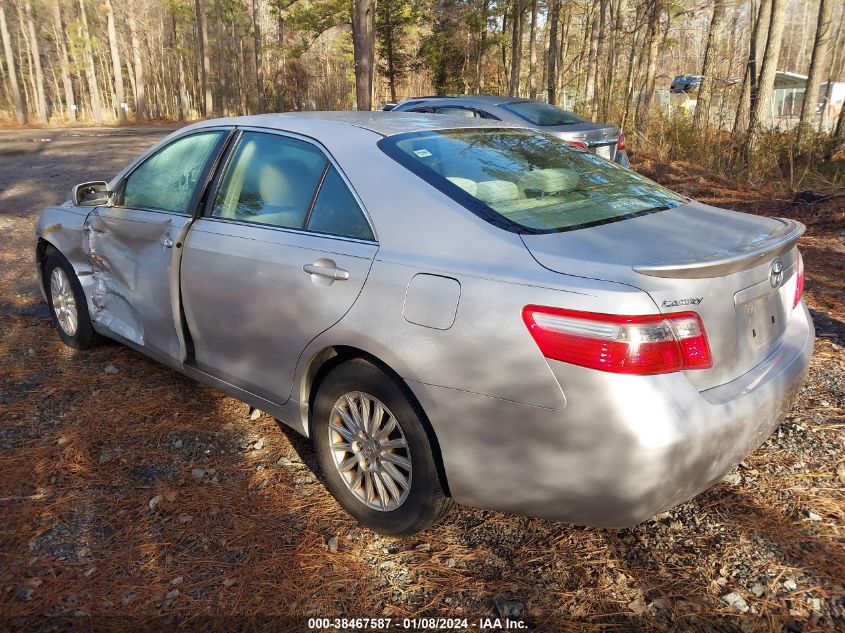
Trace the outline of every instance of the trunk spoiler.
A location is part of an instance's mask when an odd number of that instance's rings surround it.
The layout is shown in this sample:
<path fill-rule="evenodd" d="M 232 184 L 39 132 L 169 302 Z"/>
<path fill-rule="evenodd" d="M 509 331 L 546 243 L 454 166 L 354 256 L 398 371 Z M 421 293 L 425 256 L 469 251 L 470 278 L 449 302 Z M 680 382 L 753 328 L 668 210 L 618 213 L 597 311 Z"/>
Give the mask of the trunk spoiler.
<path fill-rule="evenodd" d="M 772 258 L 790 250 L 804 233 L 806 228 L 802 223 L 786 218 L 774 218 L 783 224 L 763 240 L 750 243 L 733 250 L 719 253 L 692 261 L 681 261 L 639 265 L 632 267 L 636 272 L 655 277 L 678 278 L 703 278 L 721 276 L 749 268 L 768 258 Z"/>

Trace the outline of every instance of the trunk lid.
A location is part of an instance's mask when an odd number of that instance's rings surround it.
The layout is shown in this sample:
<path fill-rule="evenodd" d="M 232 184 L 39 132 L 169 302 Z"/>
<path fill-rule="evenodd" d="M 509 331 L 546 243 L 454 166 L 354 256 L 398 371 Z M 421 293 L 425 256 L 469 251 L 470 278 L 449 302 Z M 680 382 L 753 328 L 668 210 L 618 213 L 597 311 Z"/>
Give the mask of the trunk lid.
<path fill-rule="evenodd" d="M 706 329 L 713 359 L 713 368 L 685 372 L 700 391 L 723 384 L 747 372 L 767 357 L 780 343 L 791 313 L 796 284 L 797 241 L 804 229 L 802 224 L 789 220 L 761 217 L 727 211 L 692 202 L 676 208 L 584 229 L 537 235 L 522 235 L 523 242 L 537 261 L 547 269 L 570 275 L 626 283 L 647 292 L 661 313 L 695 311 L 700 315 Z M 779 262 L 780 274 L 773 273 L 774 262 Z M 608 305 L 606 312 L 614 313 L 614 305 Z"/>

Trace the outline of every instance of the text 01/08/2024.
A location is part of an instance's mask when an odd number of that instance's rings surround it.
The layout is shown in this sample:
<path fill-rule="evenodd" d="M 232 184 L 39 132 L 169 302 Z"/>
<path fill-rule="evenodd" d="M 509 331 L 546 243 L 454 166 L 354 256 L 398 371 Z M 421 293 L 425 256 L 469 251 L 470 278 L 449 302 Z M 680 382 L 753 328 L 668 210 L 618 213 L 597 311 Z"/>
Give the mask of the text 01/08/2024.
<path fill-rule="evenodd" d="M 467 618 L 438 618 L 432 617 L 395 619 L 391 618 L 362 618 L 309 618 L 307 623 L 309 629 L 320 630 L 388 630 L 392 629 L 407 630 L 464 630 L 472 629 L 481 631 L 504 630 L 520 630 L 527 629 L 527 624 L 523 621 L 504 618 L 482 618 L 472 621 Z"/>

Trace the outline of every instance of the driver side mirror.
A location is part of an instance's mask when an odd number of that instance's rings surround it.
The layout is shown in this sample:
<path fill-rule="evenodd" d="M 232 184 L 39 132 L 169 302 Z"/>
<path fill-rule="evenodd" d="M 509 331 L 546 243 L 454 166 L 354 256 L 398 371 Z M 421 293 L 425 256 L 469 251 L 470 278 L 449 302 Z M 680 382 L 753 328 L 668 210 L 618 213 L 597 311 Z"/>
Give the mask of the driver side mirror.
<path fill-rule="evenodd" d="M 102 181 L 91 181 L 74 186 L 72 192 L 72 197 L 73 203 L 77 206 L 91 207 L 104 205 L 110 203 L 112 192 L 108 191 L 106 182 Z"/>

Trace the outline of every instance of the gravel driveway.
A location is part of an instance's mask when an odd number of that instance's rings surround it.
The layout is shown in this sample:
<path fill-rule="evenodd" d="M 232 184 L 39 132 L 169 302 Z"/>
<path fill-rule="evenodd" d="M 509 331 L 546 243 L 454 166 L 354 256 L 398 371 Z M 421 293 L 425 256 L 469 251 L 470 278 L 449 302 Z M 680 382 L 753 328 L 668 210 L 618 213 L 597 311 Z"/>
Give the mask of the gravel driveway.
<path fill-rule="evenodd" d="M 629 530 L 600 530 L 459 507 L 429 533 L 403 540 L 385 539 L 357 526 L 334 502 L 315 475 L 315 458 L 307 442 L 285 431 L 266 415 L 250 421 L 246 405 L 184 378 L 115 343 L 82 353 L 63 346 L 51 328 L 32 273 L 33 222 L 41 206 L 67 198 L 72 184 L 88 179 L 108 179 L 142 149 L 173 128 L 0 131 L 0 598 L 0 628 L 38 630 L 71 629 L 90 616 L 97 622 L 175 628 L 176 621 L 210 630 L 231 626 L 236 618 L 269 617 L 280 631 L 306 628 L 291 616 L 392 617 L 415 615 L 478 618 L 510 613 L 537 631 L 586 630 L 825 630 L 845 628 L 845 317 L 841 304 L 845 293 L 845 209 L 841 199 L 822 206 L 794 206 L 775 191 L 740 188 L 685 164 L 635 160 L 635 167 L 666 185 L 710 203 L 753 212 L 791 216 L 809 225 L 802 245 L 807 267 L 807 296 L 819 334 L 810 377 L 791 413 L 773 437 L 720 483 L 694 500 Z"/>

